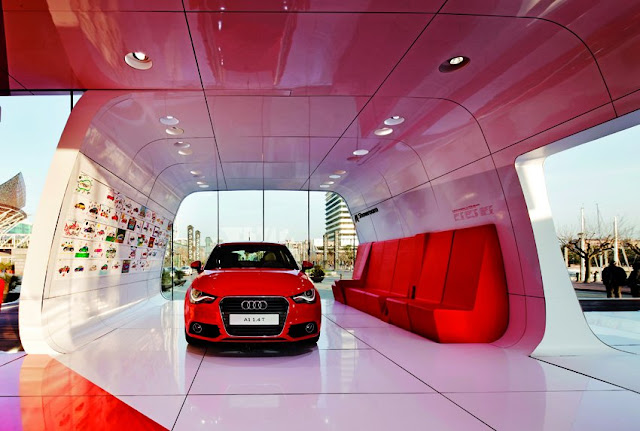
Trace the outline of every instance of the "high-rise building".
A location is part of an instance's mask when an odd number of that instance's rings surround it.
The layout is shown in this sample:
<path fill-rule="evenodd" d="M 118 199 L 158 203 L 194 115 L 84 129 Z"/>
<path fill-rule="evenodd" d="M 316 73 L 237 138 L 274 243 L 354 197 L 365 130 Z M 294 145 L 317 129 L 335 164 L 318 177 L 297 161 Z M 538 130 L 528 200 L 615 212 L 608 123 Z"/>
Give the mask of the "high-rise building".
<path fill-rule="evenodd" d="M 353 262 L 354 250 L 358 243 L 355 226 L 345 201 L 337 194 L 333 193 L 326 193 L 325 198 L 325 230 L 323 251 L 325 264 L 328 264 L 334 268 L 347 266 L 351 266 Z"/>

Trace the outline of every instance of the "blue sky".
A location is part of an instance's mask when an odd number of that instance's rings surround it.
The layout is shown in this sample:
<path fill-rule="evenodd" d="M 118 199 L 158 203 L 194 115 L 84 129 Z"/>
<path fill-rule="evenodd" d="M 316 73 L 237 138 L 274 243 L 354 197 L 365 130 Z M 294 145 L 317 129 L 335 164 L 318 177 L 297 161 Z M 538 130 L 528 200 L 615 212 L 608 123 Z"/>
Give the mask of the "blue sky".
<path fill-rule="evenodd" d="M 597 223 L 597 208 L 599 208 L 602 226 L 612 227 L 615 215 L 629 227 L 640 226 L 640 125 L 562 152 L 547 158 L 544 167 L 550 204 L 557 230 L 580 232 L 580 208 L 584 206 L 586 219 L 593 224 Z M 640 234 L 637 229 L 636 236 Z"/>
<path fill-rule="evenodd" d="M 612 225 L 614 216 L 618 216 L 629 226 L 638 226 L 640 222 L 640 196 L 636 193 L 640 180 L 640 126 L 563 152 L 548 158 L 545 165 L 549 198 L 556 228 L 578 231 L 580 208 L 584 206 L 587 216 L 595 222 L 596 204 L 599 208 L 602 223 Z M 27 203 L 25 210 L 29 217 L 28 221 L 33 221 L 50 162 L 69 113 L 69 95 L 46 96 L 0 97 L 1 116 L 0 125 L 0 146 L 5 164 L 0 172 L 0 183 L 19 172 L 23 173 L 27 188 Z M 285 239 L 302 240 L 307 238 L 307 192 L 280 192 L 266 191 L 265 196 L 265 212 L 266 240 L 281 241 Z M 228 241 L 252 239 L 262 240 L 262 192 L 222 192 L 220 196 L 221 239 Z M 186 237 L 186 225 L 191 224 L 201 231 L 203 240 L 208 235 L 215 241 L 217 236 L 216 192 L 200 192 L 186 198 L 176 220 L 177 237 Z M 324 231 L 324 192 L 312 192 L 310 201 L 311 209 L 311 238 L 321 238 Z"/>

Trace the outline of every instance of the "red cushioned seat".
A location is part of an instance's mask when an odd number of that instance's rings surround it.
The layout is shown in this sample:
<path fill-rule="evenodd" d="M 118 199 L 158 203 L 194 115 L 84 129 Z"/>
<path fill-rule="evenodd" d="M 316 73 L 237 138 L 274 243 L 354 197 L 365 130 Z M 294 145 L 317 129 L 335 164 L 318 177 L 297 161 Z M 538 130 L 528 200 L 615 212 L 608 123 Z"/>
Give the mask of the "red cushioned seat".
<path fill-rule="evenodd" d="M 495 228 L 492 224 L 455 231 L 451 251 L 442 300 L 441 304 L 411 301 L 406 304 L 412 331 L 438 342 L 446 343 L 465 342 L 493 342 L 503 334 L 508 320 L 508 301 L 502 256 Z"/>
<path fill-rule="evenodd" d="M 386 307 L 389 322 L 404 329 L 411 330 L 407 305 L 411 303 L 420 303 L 426 306 L 430 304 L 439 304 L 442 300 L 453 235 L 453 231 L 429 233 L 425 238 L 424 253 L 419 254 L 422 261 L 420 275 L 415 291 L 410 293 L 407 298 L 393 297 L 386 299 Z"/>
<path fill-rule="evenodd" d="M 386 298 L 408 298 L 412 289 L 417 283 L 420 272 L 423 252 L 426 234 L 420 234 L 412 237 L 403 238 L 398 241 L 398 247 L 393 278 L 389 289 L 365 289 L 363 293 L 366 305 L 364 311 L 383 320 L 388 320 L 388 315 L 386 305 Z"/>
<path fill-rule="evenodd" d="M 386 241 L 373 243 L 370 254 L 370 259 L 367 270 L 366 275 L 361 284 L 356 287 L 345 287 L 344 292 L 346 304 L 350 306 L 380 318 L 380 313 L 376 311 L 377 307 L 372 305 L 372 301 L 368 296 L 367 292 L 374 292 L 385 293 L 390 291 L 393 276 L 399 240 L 395 239 Z"/>
<path fill-rule="evenodd" d="M 356 259 L 352 276 L 352 280 L 336 280 L 332 286 L 333 295 L 335 300 L 344 304 L 346 304 L 344 293 L 344 287 L 356 287 L 361 286 L 361 281 L 365 275 L 372 243 L 365 243 L 358 246 L 356 255 Z"/>

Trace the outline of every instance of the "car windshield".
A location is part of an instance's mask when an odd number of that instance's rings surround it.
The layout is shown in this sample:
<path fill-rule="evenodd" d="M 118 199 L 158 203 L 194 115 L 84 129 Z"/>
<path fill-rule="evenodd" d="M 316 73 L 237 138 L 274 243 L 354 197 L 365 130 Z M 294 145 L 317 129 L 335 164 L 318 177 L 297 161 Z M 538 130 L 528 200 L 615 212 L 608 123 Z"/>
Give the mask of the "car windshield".
<path fill-rule="evenodd" d="M 206 264 L 204 269 L 208 270 L 222 268 L 269 268 L 292 269 L 298 269 L 298 266 L 289 251 L 285 246 L 272 244 L 261 244 L 229 244 L 216 246 L 212 252 Z"/>

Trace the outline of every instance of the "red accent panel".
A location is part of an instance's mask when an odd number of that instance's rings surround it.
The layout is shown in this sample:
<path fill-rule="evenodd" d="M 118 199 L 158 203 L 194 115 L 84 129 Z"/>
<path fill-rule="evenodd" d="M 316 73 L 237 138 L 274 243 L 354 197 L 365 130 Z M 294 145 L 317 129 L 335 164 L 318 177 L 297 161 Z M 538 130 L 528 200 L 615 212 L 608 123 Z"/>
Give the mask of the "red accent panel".
<path fill-rule="evenodd" d="M 358 246 L 356 257 L 356 261 L 354 267 L 353 276 L 351 277 L 355 280 L 361 280 L 365 275 L 366 266 L 371 248 L 372 243 L 365 243 Z"/>
<path fill-rule="evenodd" d="M 508 298 L 502 257 L 496 231 L 494 225 L 487 225 L 456 231 L 455 233 L 450 262 L 448 270 L 444 296 L 442 305 L 410 303 L 408 309 L 412 330 L 432 340 L 445 343 L 462 342 L 493 342 L 504 333 L 508 320 Z"/>
<path fill-rule="evenodd" d="M 455 231 L 453 241 L 450 259 L 447 272 L 447 276 L 444 294 L 441 306 L 447 308 L 470 310 L 474 307 L 481 266 L 484 255 L 482 251 L 483 244 L 486 240 L 487 230 L 483 228 L 472 228 Z M 476 247 L 481 249 L 477 251 L 471 249 Z"/>
<path fill-rule="evenodd" d="M 371 264 L 368 270 L 369 273 L 366 279 L 366 288 L 376 290 L 383 292 L 387 292 L 391 289 L 391 285 L 393 278 L 398 248 L 399 240 L 395 239 L 382 242 L 380 245 L 383 246 L 381 254 L 377 255 L 376 260 L 372 259 Z M 373 245 L 374 249 L 378 243 Z"/>
<path fill-rule="evenodd" d="M 346 304 L 346 300 L 345 300 L 343 287 L 339 284 L 340 280 L 336 280 L 332 286 L 331 285 L 333 294 L 335 300 L 341 303 Z"/>
<path fill-rule="evenodd" d="M 415 295 L 416 300 L 432 303 L 440 303 L 442 299 L 453 237 L 453 231 L 446 231 L 444 232 L 431 233 L 428 238 L 421 272 Z"/>
<path fill-rule="evenodd" d="M 24 358 L 19 376 L 20 418 L 9 415 L 9 421 L 12 417 L 20 423 L 7 423 L 3 421 L 2 428 L 32 430 L 68 429 L 91 430 L 114 429 L 155 430 L 167 430 L 165 428 L 52 358 L 44 355 L 29 355 Z M 0 409 L 4 410 L 0 400 Z"/>
<path fill-rule="evenodd" d="M 391 287 L 391 293 L 397 295 L 404 297 L 408 297 L 412 287 L 416 285 L 419 277 L 421 266 L 421 258 L 423 254 L 425 242 L 427 236 L 425 233 L 408 238 L 404 238 L 399 241 L 398 249 L 393 279 Z"/>
<path fill-rule="evenodd" d="M 364 284 L 362 282 L 366 276 L 367 268 L 367 264 L 369 261 L 369 255 L 372 247 L 372 243 L 365 243 L 358 246 L 356 257 L 356 261 L 354 266 L 353 279 L 351 280 L 336 280 L 332 286 L 333 295 L 335 300 L 344 304 L 347 304 L 345 293 L 345 288 L 350 287 L 360 287 Z"/>

